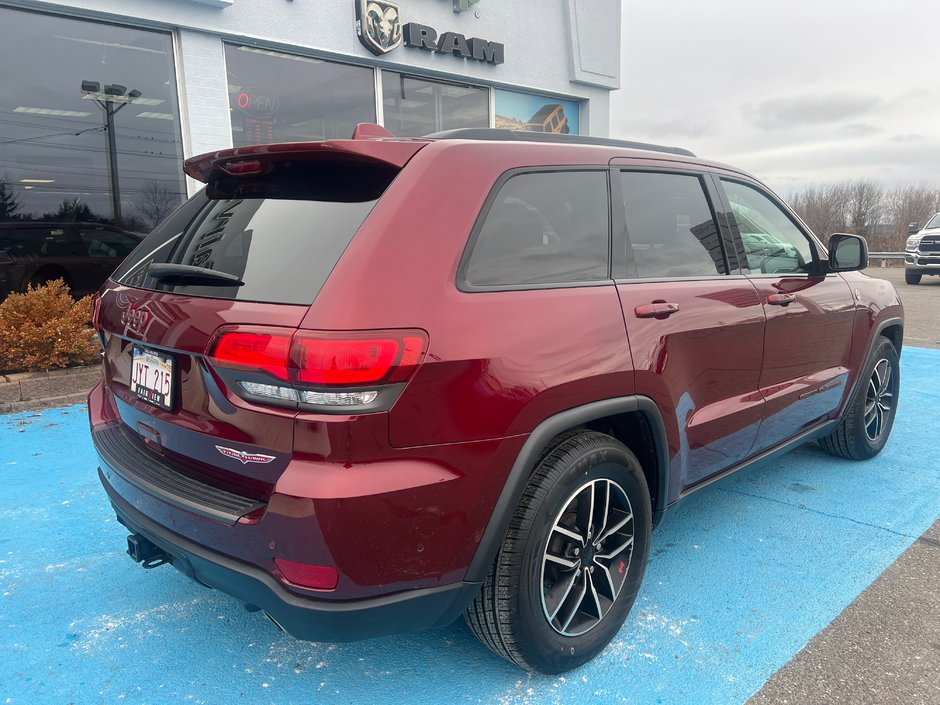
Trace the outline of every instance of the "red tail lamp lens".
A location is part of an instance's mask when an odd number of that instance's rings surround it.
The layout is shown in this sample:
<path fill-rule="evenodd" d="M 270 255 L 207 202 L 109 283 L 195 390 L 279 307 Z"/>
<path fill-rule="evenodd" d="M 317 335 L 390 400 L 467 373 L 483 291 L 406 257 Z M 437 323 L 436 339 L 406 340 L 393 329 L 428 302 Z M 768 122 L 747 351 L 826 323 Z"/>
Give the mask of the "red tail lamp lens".
<path fill-rule="evenodd" d="M 350 386 L 407 381 L 421 363 L 427 347 L 427 336 L 420 330 L 399 330 L 335 333 L 299 331 L 259 327 L 235 327 L 220 332 L 210 346 L 209 355 L 212 362 L 224 367 L 233 367 L 263 371 L 279 379 L 305 386 Z"/>
<path fill-rule="evenodd" d="M 226 331 L 217 338 L 209 354 L 212 360 L 224 366 L 232 366 L 257 369 L 264 371 L 286 381 L 290 379 L 288 364 L 291 338 L 291 331 L 280 334 L 266 332 Z"/>
<path fill-rule="evenodd" d="M 274 562 L 284 579 L 293 584 L 303 587 L 322 590 L 334 590 L 338 582 L 339 573 L 335 567 L 304 564 L 275 556 Z"/>
<path fill-rule="evenodd" d="M 298 382 L 329 385 L 334 384 L 344 385 L 375 382 L 385 377 L 396 360 L 399 347 L 397 341 L 388 339 L 341 341 L 333 340 L 297 339 L 295 348 L 299 357 L 297 375 Z"/>

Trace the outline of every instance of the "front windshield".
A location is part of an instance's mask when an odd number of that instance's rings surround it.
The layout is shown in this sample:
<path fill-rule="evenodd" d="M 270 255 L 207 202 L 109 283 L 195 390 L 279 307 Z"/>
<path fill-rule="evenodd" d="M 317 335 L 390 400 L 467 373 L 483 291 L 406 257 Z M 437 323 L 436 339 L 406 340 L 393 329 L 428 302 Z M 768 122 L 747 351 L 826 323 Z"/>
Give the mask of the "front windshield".
<path fill-rule="evenodd" d="M 925 227 L 927 229 L 940 228 L 940 213 L 939 213 L 932 217 Z"/>

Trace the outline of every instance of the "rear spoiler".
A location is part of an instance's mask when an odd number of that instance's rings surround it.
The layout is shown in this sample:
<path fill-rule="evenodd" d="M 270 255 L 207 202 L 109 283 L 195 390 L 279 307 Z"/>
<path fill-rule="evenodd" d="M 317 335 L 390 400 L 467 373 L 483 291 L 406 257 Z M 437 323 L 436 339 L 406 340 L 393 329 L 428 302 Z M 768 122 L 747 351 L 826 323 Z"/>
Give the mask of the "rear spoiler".
<path fill-rule="evenodd" d="M 194 179 L 205 183 L 233 177 L 257 175 L 266 172 L 278 162 L 295 161 L 356 161 L 362 163 L 375 163 L 400 169 L 421 149 L 429 143 L 423 139 L 398 139 L 380 126 L 362 122 L 356 128 L 351 139 L 313 142 L 268 144 L 226 149 L 190 158 L 184 162 L 184 172 Z"/>

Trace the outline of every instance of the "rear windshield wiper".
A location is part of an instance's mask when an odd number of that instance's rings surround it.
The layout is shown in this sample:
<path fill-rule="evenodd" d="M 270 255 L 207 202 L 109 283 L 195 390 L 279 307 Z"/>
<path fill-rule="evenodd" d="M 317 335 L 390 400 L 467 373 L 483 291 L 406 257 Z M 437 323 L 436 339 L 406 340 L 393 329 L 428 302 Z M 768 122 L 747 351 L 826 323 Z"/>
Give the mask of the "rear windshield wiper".
<path fill-rule="evenodd" d="M 211 269 L 191 265 L 168 263 L 153 263 L 148 268 L 147 275 L 160 282 L 170 284 L 213 286 L 242 286 L 246 283 L 235 275 Z"/>

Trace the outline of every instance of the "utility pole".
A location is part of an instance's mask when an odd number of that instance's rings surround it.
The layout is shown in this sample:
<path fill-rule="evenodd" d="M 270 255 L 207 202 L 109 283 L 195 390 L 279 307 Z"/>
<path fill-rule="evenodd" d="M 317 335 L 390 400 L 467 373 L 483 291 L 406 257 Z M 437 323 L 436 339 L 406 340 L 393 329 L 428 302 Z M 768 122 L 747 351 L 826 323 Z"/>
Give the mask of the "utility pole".
<path fill-rule="evenodd" d="M 107 137 L 107 143 L 109 166 L 109 174 L 113 217 L 115 225 L 121 226 L 122 217 L 121 212 L 114 115 L 129 104 L 142 95 L 141 91 L 134 89 L 128 92 L 125 86 L 117 84 L 105 85 L 103 93 L 99 82 L 82 80 L 81 91 L 91 97 L 103 112 Z"/>

